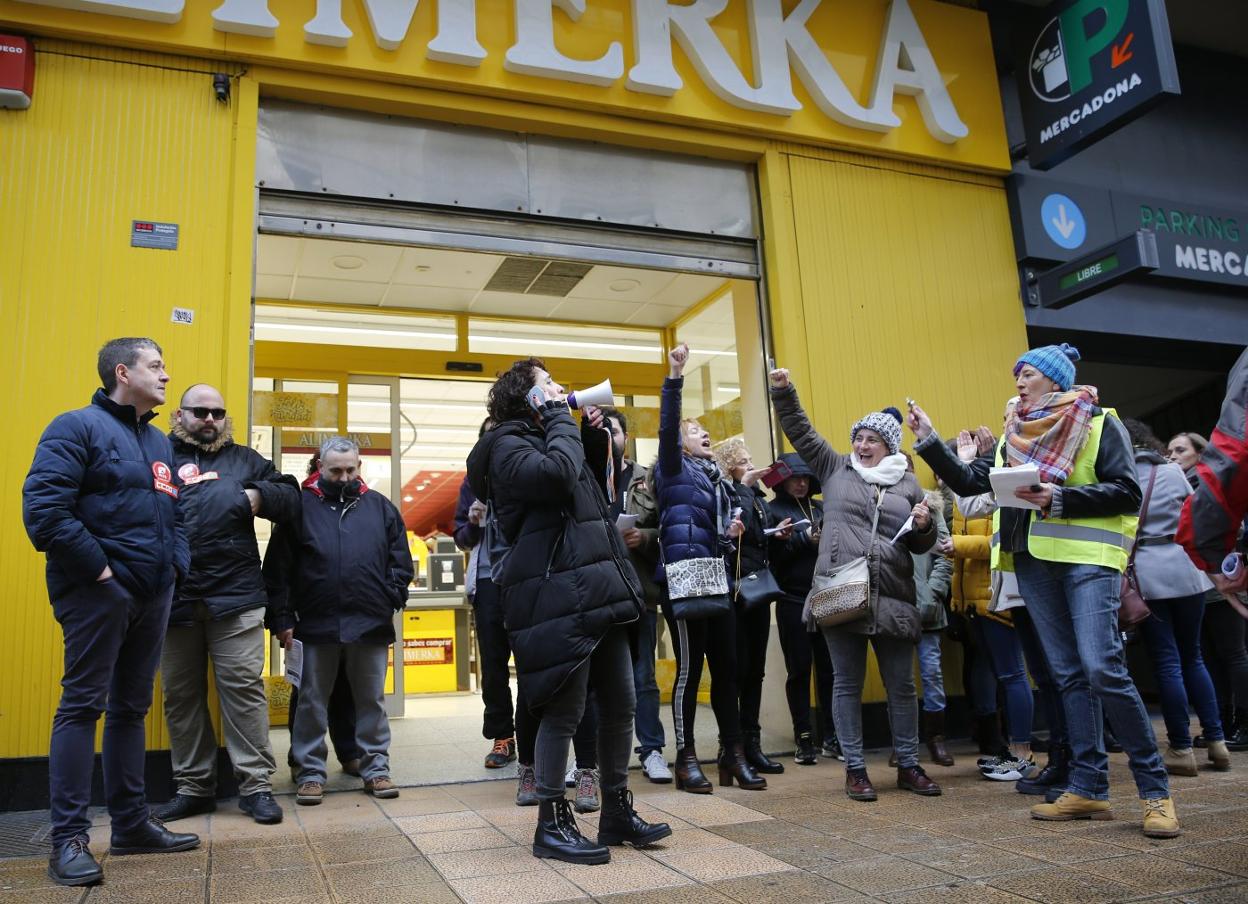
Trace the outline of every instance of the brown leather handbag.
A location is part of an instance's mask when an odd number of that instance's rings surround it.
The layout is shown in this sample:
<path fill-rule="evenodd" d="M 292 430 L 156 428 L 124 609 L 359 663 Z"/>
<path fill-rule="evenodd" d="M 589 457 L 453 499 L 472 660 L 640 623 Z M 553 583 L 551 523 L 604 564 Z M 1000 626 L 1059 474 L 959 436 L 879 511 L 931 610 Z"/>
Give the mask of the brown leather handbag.
<path fill-rule="evenodd" d="M 1139 543 L 1139 536 L 1138 532 L 1132 547 L 1126 569 L 1123 574 L 1120 592 L 1120 605 L 1118 613 L 1118 627 L 1120 631 L 1126 631 L 1141 623 L 1151 616 L 1151 611 L 1139 588 L 1138 580 L 1135 569 L 1135 558 Z M 1140 529 L 1144 525 L 1152 492 L 1156 481 L 1157 467 L 1154 465 L 1142 502 L 1139 523 Z"/>

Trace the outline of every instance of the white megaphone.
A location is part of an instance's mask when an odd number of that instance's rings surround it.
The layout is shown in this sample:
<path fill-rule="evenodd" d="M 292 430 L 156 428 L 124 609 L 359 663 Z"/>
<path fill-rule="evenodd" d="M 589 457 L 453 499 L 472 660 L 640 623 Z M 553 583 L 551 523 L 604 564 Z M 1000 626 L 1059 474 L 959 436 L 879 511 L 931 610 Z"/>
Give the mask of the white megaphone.
<path fill-rule="evenodd" d="M 568 397 L 568 401 L 571 408 L 580 409 L 587 405 L 602 406 L 612 405 L 614 401 L 610 378 L 588 389 L 572 392 Z"/>

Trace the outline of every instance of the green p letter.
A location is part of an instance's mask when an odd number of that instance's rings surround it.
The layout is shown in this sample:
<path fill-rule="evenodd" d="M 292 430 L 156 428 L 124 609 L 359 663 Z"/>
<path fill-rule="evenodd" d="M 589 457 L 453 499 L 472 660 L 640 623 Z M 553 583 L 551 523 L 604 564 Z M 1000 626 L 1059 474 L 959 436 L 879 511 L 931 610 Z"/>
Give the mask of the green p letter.
<path fill-rule="evenodd" d="M 1107 48 L 1118 35 L 1126 21 L 1131 0 L 1080 0 L 1060 14 L 1060 28 L 1064 49 L 1065 61 L 1072 95 L 1076 95 L 1092 83 L 1091 58 Z M 1105 14 L 1104 24 L 1090 37 L 1087 33 L 1087 20 L 1098 10 Z"/>

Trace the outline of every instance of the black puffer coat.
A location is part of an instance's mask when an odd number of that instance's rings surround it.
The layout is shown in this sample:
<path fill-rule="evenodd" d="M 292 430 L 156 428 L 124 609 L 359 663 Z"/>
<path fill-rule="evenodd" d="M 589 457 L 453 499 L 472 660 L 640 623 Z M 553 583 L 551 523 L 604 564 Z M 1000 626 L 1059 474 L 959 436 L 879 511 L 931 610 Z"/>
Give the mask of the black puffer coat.
<path fill-rule="evenodd" d="M 778 522 L 790 517 L 794 523 L 809 519 L 813 525 L 802 530 L 795 530 L 787 541 L 777 541 L 772 544 L 772 570 L 783 592 L 781 601 L 803 605 L 811 587 L 819 550 L 818 531 L 823 523 L 823 503 L 808 497 L 800 502 L 778 487 L 774 498 L 769 504 L 772 517 Z"/>
<path fill-rule="evenodd" d="M 541 425 L 525 420 L 504 421 L 482 436 L 468 457 L 468 480 L 475 496 L 491 501 L 495 517 L 510 546 L 499 575 L 505 620 L 515 657 L 518 679 L 531 709 L 545 705 L 590 655 L 610 627 L 635 621 L 642 613 L 642 591 L 618 531 L 609 518 L 604 489 L 608 433 L 584 426 L 584 443 L 566 406 L 549 406 L 543 412 Z"/>

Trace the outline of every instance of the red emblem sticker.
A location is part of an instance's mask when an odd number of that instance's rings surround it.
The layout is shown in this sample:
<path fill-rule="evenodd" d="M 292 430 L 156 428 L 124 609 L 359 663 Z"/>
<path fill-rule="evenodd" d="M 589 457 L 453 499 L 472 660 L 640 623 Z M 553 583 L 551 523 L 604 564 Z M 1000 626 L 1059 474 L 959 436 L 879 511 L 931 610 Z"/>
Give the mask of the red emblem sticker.
<path fill-rule="evenodd" d="M 194 462 L 183 465 L 178 471 L 179 478 L 185 481 L 195 477 L 199 474 L 199 468 Z"/>
<path fill-rule="evenodd" d="M 160 461 L 152 462 L 152 470 L 154 477 L 154 490 L 164 493 L 176 499 L 178 495 L 178 489 L 171 484 L 172 472 L 167 464 Z"/>

